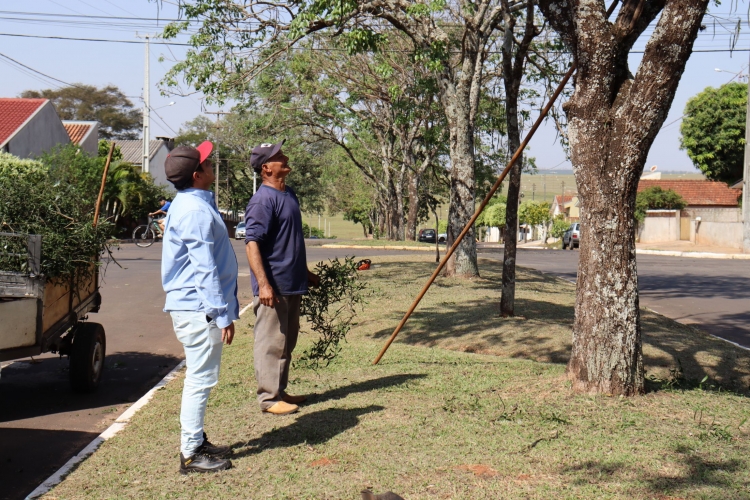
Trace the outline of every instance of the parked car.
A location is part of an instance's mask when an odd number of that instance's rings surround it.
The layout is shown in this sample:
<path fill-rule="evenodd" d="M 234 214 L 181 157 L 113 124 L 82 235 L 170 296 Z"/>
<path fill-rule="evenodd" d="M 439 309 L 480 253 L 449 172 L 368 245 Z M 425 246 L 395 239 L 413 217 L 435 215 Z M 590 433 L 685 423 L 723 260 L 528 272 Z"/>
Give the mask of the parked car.
<path fill-rule="evenodd" d="M 436 231 L 433 229 L 421 229 L 418 234 L 418 242 L 436 243 Z"/>
<path fill-rule="evenodd" d="M 562 242 L 562 249 L 570 248 L 571 250 L 574 248 L 578 248 L 580 244 L 580 223 L 573 223 L 563 235 Z"/>
<path fill-rule="evenodd" d="M 442 233 L 438 234 L 438 243 L 446 243 L 447 239 L 447 233 Z"/>
<path fill-rule="evenodd" d="M 245 224 L 245 222 L 241 222 L 236 226 L 235 231 L 235 239 L 244 239 L 246 235 Z"/>

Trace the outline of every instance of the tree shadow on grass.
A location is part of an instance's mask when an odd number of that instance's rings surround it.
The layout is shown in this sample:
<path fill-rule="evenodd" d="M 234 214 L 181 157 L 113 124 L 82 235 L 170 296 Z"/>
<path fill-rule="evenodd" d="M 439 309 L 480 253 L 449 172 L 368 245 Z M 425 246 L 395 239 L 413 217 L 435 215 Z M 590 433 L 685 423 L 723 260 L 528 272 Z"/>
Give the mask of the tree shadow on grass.
<path fill-rule="evenodd" d="M 527 295 L 516 299 L 516 318 L 501 318 L 498 310 L 500 282 L 499 264 L 487 265 L 483 262 L 483 278 L 464 283 L 450 280 L 436 281 L 435 288 L 456 288 L 452 295 L 449 290 L 440 290 L 446 300 L 421 307 L 413 314 L 397 341 L 414 345 L 443 347 L 455 350 L 562 364 L 566 364 L 570 356 L 574 315 L 571 285 L 562 283 L 556 278 L 531 270 L 519 268 L 517 287 Z M 647 389 L 656 391 L 666 383 L 673 388 L 676 376 L 684 387 L 692 387 L 708 376 L 704 387 L 722 388 L 741 393 L 750 393 L 750 354 L 684 325 L 644 309 L 641 313 L 642 337 L 644 345 L 644 365 L 651 380 Z M 399 270 L 396 263 L 387 263 L 383 267 L 393 267 L 390 275 L 395 286 L 407 286 L 414 275 Z M 571 293 L 569 299 L 544 300 L 544 294 L 538 297 L 527 292 L 554 293 L 558 288 L 561 294 Z M 390 326 L 376 331 L 371 335 L 376 339 L 384 339 L 392 333 Z M 419 263 L 419 271 L 426 273 L 434 267 L 428 263 Z M 462 296 L 462 286 L 470 287 Z"/>
<path fill-rule="evenodd" d="M 314 394 L 309 397 L 309 404 L 317 404 L 332 400 L 342 399 L 351 394 L 374 391 L 388 387 L 403 385 L 413 380 L 421 379 L 428 376 L 425 374 L 397 374 L 364 381 L 332 389 L 320 394 Z"/>
<path fill-rule="evenodd" d="M 562 468 L 561 475 L 574 474 L 570 484 L 583 485 L 615 481 L 621 483 L 629 482 L 646 484 L 649 491 L 653 494 L 670 494 L 694 491 L 699 487 L 722 487 L 731 486 L 733 480 L 727 475 L 738 472 L 744 472 L 747 466 L 746 461 L 737 459 L 719 460 L 712 460 L 706 459 L 694 453 L 687 447 L 679 445 L 675 448 L 675 462 L 682 461 L 687 467 L 687 472 L 677 475 L 653 474 L 645 471 L 640 467 L 635 467 L 619 461 L 602 461 L 592 460 Z M 643 495 L 643 491 L 637 491 L 635 496 Z"/>
<path fill-rule="evenodd" d="M 292 447 L 304 444 L 313 445 L 323 444 L 338 435 L 358 425 L 361 416 L 378 411 L 382 411 L 384 407 L 377 405 L 371 405 L 365 407 L 344 409 L 340 408 L 331 408 L 301 415 L 290 425 L 269 431 L 257 438 L 244 442 L 239 442 L 232 445 L 234 458 L 254 455 L 270 449 Z"/>

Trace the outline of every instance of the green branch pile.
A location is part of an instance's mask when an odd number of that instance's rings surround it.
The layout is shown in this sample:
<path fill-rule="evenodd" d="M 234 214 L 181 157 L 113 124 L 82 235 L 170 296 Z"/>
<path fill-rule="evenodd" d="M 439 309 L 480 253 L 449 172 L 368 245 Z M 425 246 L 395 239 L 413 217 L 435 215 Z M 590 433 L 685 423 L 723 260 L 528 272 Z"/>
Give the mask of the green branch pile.
<path fill-rule="evenodd" d="M 301 304 L 301 314 L 307 318 L 313 331 L 320 336 L 309 349 L 303 352 L 299 362 L 311 368 L 317 368 L 322 365 L 326 366 L 337 356 L 341 349 L 340 342 L 345 340 L 346 335 L 350 330 L 357 313 L 357 308 L 364 305 L 364 284 L 360 282 L 356 264 L 353 257 L 346 257 L 343 263 L 337 259 L 325 263 L 321 262 L 316 265 L 315 272 L 320 278 L 320 287 L 310 287 L 308 295 L 303 296 Z"/>
<path fill-rule="evenodd" d="M 22 160 L 7 153 L 0 153 L 0 233 L 13 233 L 22 237 L 0 237 L 0 271 L 29 273 L 25 235 L 34 234 L 42 236 L 41 274 L 50 280 L 60 281 L 88 279 L 93 272 L 90 264 L 97 264 L 99 254 L 107 249 L 107 242 L 112 236 L 115 226 L 101 217 L 98 226 L 93 226 L 94 207 L 97 193 L 84 192 L 78 185 L 56 179 L 45 165 L 35 160 Z"/>

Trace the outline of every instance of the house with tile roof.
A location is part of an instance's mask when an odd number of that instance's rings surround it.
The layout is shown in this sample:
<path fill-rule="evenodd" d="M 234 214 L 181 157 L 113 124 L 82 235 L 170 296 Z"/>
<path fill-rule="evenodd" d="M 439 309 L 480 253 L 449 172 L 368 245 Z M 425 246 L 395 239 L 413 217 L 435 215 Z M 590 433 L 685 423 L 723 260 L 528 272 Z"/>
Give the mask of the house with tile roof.
<path fill-rule="evenodd" d="M 0 98 L 0 150 L 22 158 L 32 158 L 37 157 L 60 144 L 70 144 L 70 138 L 51 101 L 47 99 Z"/>
<path fill-rule="evenodd" d="M 648 180 L 642 179 L 638 186 L 638 192 L 657 186 L 665 190 L 670 189 L 681 195 L 688 205 L 682 210 L 664 210 L 648 211 L 646 219 L 639 229 L 640 242 L 688 240 L 698 244 L 735 248 L 741 248 L 742 240 L 742 223 L 739 201 L 742 190 L 718 181 L 700 180 Z"/>
<path fill-rule="evenodd" d="M 99 126 L 99 122 L 95 121 L 83 121 L 63 120 L 63 124 L 70 138 L 71 142 L 79 146 L 86 152 L 92 156 L 98 155 Z"/>
<path fill-rule="evenodd" d="M 167 181 L 165 170 L 165 162 L 169 153 L 174 146 L 174 141 L 169 138 L 160 137 L 155 140 L 149 141 L 149 172 L 157 185 L 163 185 L 171 188 L 172 184 Z M 123 160 L 134 165 L 143 166 L 143 144 L 142 140 L 116 140 L 117 147 L 119 146 L 123 156 Z"/>
<path fill-rule="evenodd" d="M 566 220 L 575 221 L 579 220 L 580 214 L 580 205 L 578 196 L 574 194 L 567 195 L 556 195 L 553 200 L 550 210 L 551 217 L 553 218 L 560 214 L 564 214 L 566 219 Z"/>

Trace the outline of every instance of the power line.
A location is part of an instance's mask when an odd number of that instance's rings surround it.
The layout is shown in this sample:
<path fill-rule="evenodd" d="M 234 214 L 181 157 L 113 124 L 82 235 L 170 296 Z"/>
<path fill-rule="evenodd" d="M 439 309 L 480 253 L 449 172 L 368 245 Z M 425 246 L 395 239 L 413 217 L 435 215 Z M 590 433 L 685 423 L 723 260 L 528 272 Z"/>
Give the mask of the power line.
<path fill-rule="evenodd" d="M 116 43 L 137 44 L 145 44 L 145 41 L 129 40 L 119 40 L 105 39 L 85 38 L 69 37 L 22 34 L 0 33 L 0 36 L 46 39 L 78 41 L 97 42 Z M 163 45 L 186 46 L 191 46 L 193 44 L 176 42 L 152 42 L 152 44 Z"/>
<path fill-rule="evenodd" d="M 54 81 L 56 81 L 65 85 L 85 90 L 87 89 L 78 85 L 72 84 L 46 74 L 28 66 L 0 52 L 0 57 L 2 57 L 13 62 L 14 63 L 35 73 L 43 76 Z"/>

